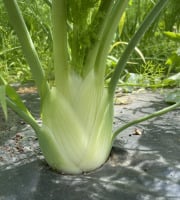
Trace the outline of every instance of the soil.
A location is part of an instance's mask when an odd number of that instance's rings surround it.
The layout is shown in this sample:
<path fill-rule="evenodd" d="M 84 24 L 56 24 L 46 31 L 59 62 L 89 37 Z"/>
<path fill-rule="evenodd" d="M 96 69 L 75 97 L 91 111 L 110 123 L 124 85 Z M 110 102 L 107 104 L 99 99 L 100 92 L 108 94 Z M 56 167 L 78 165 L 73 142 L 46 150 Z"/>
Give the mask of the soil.
<path fill-rule="evenodd" d="M 177 109 L 165 115 L 129 128 L 124 131 L 119 135 L 114 143 L 110 158 L 104 166 L 90 173 L 75 176 L 65 175 L 61 175 L 53 171 L 45 164 L 43 156 L 40 151 L 37 139 L 32 129 L 26 124 L 15 114 L 9 110 L 9 119 L 6 123 L 0 111 L 0 185 L 0 200 L 45 200 L 58 200 L 62 199 L 67 200 L 110 200 L 132 200 L 149 200 L 153 199 L 162 200 L 180 199 L 180 158 L 179 154 L 180 150 L 180 109 Z M 158 91 L 154 92 L 148 91 L 136 91 L 135 93 L 127 94 L 117 93 L 115 105 L 114 129 L 129 121 L 153 112 L 167 106 L 163 99 L 164 94 Z M 39 100 L 38 96 L 35 90 L 20 90 L 25 92 L 21 93 L 22 98 L 32 111 L 37 120 L 41 123 L 38 116 Z"/>
<path fill-rule="evenodd" d="M 8 120 L 6 121 L 3 114 L 2 109 L 0 109 L 0 167 L 5 166 L 10 167 L 8 166 L 18 165 L 18 163 L 22 163 L 23 161 L 27 162 L 27 160 L 33 160 L 37 157 L 39 158 L 42 156 L 39 147 L 36 135 L 29 125 L 28 125 L 15 113 L 12 110 L 8 109 Z M 41 123 L 40 119 L 39 118 L 39 106 L 40 108 L 39 97 L 36 88 L 32 86 L 25 86 L 21 87 L 15 87 L 20 95 L 22 97 L 23 101 L 32 113 L 36 118 L 39 123 Z"/>

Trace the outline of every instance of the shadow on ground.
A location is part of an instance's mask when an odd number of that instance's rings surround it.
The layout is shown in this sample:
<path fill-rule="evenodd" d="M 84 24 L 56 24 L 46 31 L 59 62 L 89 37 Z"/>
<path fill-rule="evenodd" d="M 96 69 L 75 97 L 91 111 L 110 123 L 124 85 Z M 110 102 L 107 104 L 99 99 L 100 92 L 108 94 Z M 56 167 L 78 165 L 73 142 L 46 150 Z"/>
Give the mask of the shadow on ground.
<path fill-rule="evenodd" d="M 155 200 L 163 200 L 180 199 L 180 158 L 179 154 L 180 150 L 180 127 L 179 108 L 163 116 L 156 119 L 145 122 L 136 127 L 132 127 L 124 131 L 118 136 L 113 148 L 111 159 L 101 168 L 91 173 L 77 176 L 65 175 L 58 174 L 50 170 L 48 166 L 41 160 L 37 160 L 11 168 L 1 169 L 0 174 L 0 200 L 89 200 Z M 131 104 L 116 106 L 115 111 L 115 127 L 120 124 L 152 112 L 166 106 L 162 101 L 162 97 L 158 94 L 150 93 L 138 94 L 132 96 L 133 100 Z M 132 135 L 135 128 L 142 130 L 142 135 Z"/>

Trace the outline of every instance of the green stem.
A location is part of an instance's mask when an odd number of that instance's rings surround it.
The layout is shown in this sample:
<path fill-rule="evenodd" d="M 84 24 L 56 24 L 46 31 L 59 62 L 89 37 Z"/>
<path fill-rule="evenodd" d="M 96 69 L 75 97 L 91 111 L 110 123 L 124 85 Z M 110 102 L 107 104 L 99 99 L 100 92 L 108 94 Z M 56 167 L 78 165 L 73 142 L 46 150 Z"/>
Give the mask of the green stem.
<path fill-rule="evenodd" d="M 24 112 L 20 109 L 19 108 L 19 107 L 15 105 L 17 104 L 15 104 L 8 98 L 6 98 L 6 101 L 9 107 L 21 117 L 27 124 L 31 125 L 31 126 L 35 131 L 37 134 L 37 135 L 40 134 L 40 127 L 35 120 L 31 115 L 30 113 L 28 114 Z"/>
<path fill-rule="evenodd" d="M 52 13 L 53 33 L 53 47 L 54 59 L 55 77 L 56 87 L 58 87 L 62 91 L 65 85 L 68 80 L 68 71 L 69 73 L 68 64 L 68 56 L 67 37 L 67 17 L 66 0 L 53 0 L 52 3 Z"/>
<path fill-rule="evenodd" d="M 171 111 L 176 108 L 180 106 L 180 102 L 179 102 L 173 105 L 160 110 L 160 111 L 155 112 L 151 114 L 147 115 L 143 117 L 132 121 L 124 125 L 116 130 L 113 134 L 113 141 L 119 133 L 131 126 L 138 123 L 148 120 L 152 118 L 157 117 Z"/>
<path fill-rule="evenodd" d="M 44 71 L 41 65 L 38 55 L 36 51 L 30 35 L 27 28 L 20 10 L 16 1 L 17 0 L 13 0 L 7 1 L 8 0 L 3 0 L 9 16 L 10 21 L 16 32 L 20 42 L 22 46 L 23 51 L 26 59 L 31 69 L 37 88 L 40 95 L 43 98 L 46 94 L 49 89 L 47 81 L 46 82 Z"/>
<path fill-rule="evenodd" d="M 109 84 L 109 92 L 110 96 L 113 96 L 120 76 L 124 69 L 128 59 L 130 55 L 134 49 L 137 44 L 143 36 L 153 22 L 158 16 L 168 1 L 169 0 L 159 0 L 159 1 L 154 7 L 151 11 L 146 17 L 138 30 L 130 41 L 126 49 L 122 55 L 116 66 L 116 68 Z"/>
<path fill-rule="evenodd" d="M 47 5 L 51 8 L 52 8 L 52 1 L 50 0 L 44 0 Z"/>
<path fill-rule="evenodd" d="M 99 24 L 95 26 L 97 28 L 93 31 L 96 33 L 96 39 L 95 43 L 93 43 L 91 48 L 89 50 L 87 54 L 87 56 L 83 70 L 83 76 L 86 76 L 92 68 L 95 68 L 95 63 L 96 61 L 99 48 L 102 41 L 102 36 L 107 23 L 111 14 L 111 11 L 113 7 L 114 3 L 113 1 L 101 1 L 101 4 L 97 13 L 91 26 L 92 26 L 92 31 L 94 28 L 94 24 L 98 24 L 97 23 Z M 102 17 L 103 14 L 103 19 Z"/>
<path fill-rule="evenodd" d="M 106 65 L 106 58 L 108 54 L 111 42 L 112 42 L 113 36 L 120 20 L 120 19 L 124 12 L 127 6 L 129 0 L 126 0 L 122 1 L 108 1 L 102 2 L 102 4 L 99 9 L 98 14 L 104 14 L 103 22 L 99 23 L 98 29 L 97 34 L 97 40 L 95 44 L 91 50 L 90 48 L 90 50 L 87 57 L 84 69 L 85 74 L 87 74 L 92 67 L 92 65 L 94 69 L 99 82 L 102 83 L 104 82 L 104 77 Z M 97 15 L 98 16 L 94 19 L 98 19 L 99 16 Z"/>
<path fill-rule="evenodd" d="M 98 75 L 97 75 L 99 78 L 101 75 L 103 80 L 104 78 L 104 73 L 101 73 L 104 71 L 105 73 L 106 62 L 106 58 L 108 54 L 110 46 L 111 43 L 115 32 L 122 16 L 128 4 L 129 0 L 125 0 L 123 1 L 117 1 L 114 4 L 104 28 L 102 36 L 100 40 L 100 44 L 96 58 L 95 66 L 95 70 Z"/>
<path fill-rule="evenodd" d="M 165 84 L 163 83 L 151 84 L 147 85 L 149 84 L 140 84 L 126 83 L 121 83 L 117 85 L 121 87 L 125 86 L 129 86 L 143 88 L 155 88 L 153 89 L 160 88 L 169 87 L 170 86 L 169 83 Z"/>

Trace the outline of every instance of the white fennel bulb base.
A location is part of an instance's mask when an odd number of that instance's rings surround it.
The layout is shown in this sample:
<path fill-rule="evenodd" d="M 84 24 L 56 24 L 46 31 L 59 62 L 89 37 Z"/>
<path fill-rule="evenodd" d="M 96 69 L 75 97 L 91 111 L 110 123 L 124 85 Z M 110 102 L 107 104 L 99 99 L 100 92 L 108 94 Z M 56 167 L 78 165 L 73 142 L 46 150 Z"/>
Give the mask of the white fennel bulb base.
<path fill-rule="evenodd" d="M 53 168 L 64 173 L 77 174 L 93 170 L 101 166 L 107 159 L 110 153 L 112 146 L 112 130 L 113 110 L 112 101 L 109 100 L 107 90 L 102 86 L 98 85 L 94 76 L 91 72 L 84 80 L 74 75 L 72 75 L 69 81 L 69 86 L 64 96 L 56 87 L 52 88 L 49 94 L 46 98 L 42 108 L 42 116 L 43 122 L 41 134 L 39 134 L 39 142 L 42 151 L 48 164 Z"/>

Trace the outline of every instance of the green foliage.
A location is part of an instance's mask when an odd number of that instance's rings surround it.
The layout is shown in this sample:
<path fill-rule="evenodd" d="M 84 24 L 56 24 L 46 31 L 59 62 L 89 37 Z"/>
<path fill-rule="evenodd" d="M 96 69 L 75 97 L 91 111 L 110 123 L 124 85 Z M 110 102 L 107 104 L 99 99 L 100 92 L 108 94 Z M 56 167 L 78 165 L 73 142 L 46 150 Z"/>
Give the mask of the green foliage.
<path fill-rule="evenodd" d="M 167 31 L 163 33 L 172 40 L 177 41 L 175 42 L 180 42 L 180 33 L 172 32 Z"/>
<path fill-rule="evenodd" d="M 95 169 L 101 166 L 108 158 L 114 139 L 120 131 L 132 125 L 163 114 L 179 106 L 179 101 L 174 105 L 144 117 L 128 123 L 112 133 L 113 117 L 113 100 L 117 84 L 120 76 L 124 73 L 126 64 L 130 55 L 140 40 L 166 4 L 168 0 L 161 0 L 153 7 L 127 45 L 127 47 L 118 61 L 113 72 L 107 87 L 104 87 L 104 80 L 106 65 L 106 61 L 111 43 L 120 20 L 123 16 L 128 4 L 128 0 L 120 1 L 107 1 L 103 0 L 99 1 L 65 0 L 52 0 L 52 32 L 53 54 L 53 66 L 55 73 L 55 85 L 51 88 L 45 75 L 42 58 L 37 55 L 40 51 L 37 43 L 33 44 L 33 37 L 30 35 L 36 30 L 40 30 L 35 36 L 40 38 L 41 34 L 45 31 L 48 37 L 41 41 L 41 46 L 44 46 L 43 50 L 49 46 L 43 43 L 48 39 L 50 40 L 51 27 L 46 27 L 38 17 L 28 17 L 28 22 L 25 14 L 29 7 L 25 8 L 24 18 L 16 0 L 9 1 L 3 0 L 9 19 L 15 30 L 20 42 L 26 60 L 30 67 L 40 97 L 41 105 L 41 109 L 42 125 L 39 125 L 26 107 L 14 89 L 1 79 L 0 102 L 5 112 L 6 110 L 6 104 L 28 123 L 32 126 L 38 137 L 40 147 L 47 162 L 52 168 L 63 172 L 76 174 Z M 163 69 L 158 66 L 154 67 L 153 63 L 148 63 L 142 67 L 142 75 L 146 77 L 150 84 L 154 84 L 158 75 L 162 73 Z M 37 29 L 32 25 L 39 24 L 40 29 Z M 34 19 L 36 23 L 27 23 Z M 139 50 L 136 49 L 140 55 L 144 58 Z M 21 2 L 21 9 L 25 3 Z M 36 11 L 36 2 L 33 8 Z M 45 6 L 50 5 L 46 3 Z"/>
<path fill-rule="evenodd" d="M 32 81 L 32 76 L 29 67 L 26 62 L 18 39 L 8 20 L 7 14 L 4 9 L 2 2 L 0 0 L 0 19 L 1 17 L 0 24 L 0 74 L 10 83 L 19 82 L 23 83 L 28 81 Z M 44 2 L 43 0 L 37 1 L 33 0 L 30 4 L 28 0 L 18 2 L 23 12 L 23 13 L 28 29 L 32 36 L 34 43 L 42 61 L 42 64 L 47 73 L 47 79 L 53 79 L 52 60 L 51 51 L 52 53 L 52 40 L 50 28 L 50 17 L 49 13 L 50 9 Z M 31 34 L 35 32 L 37 34 Z"/>
<path fill-rule="evenodd" d="M 166 63 L 169 67 L 168 71 L 168 75 L 172 72 L 180 72 L 180 48 L 179 46 L 175 52 L 174 50 L 168 58 L 166 62 Z M 179 33 L 169 32 L 164 32 L 165 35 L 169 38 L 174 41 L 178 44 L 180 44 L 177 42 L 180 42 L 180 35 Z"/>
<path fill-rule="evenodd" d="M 2 4 L 0 1 L 0 11 L 1 15 L 0 28 L 0 73 L 5 79 L 10 81 L 11 82 L 16 82 L 16 80 L 19 80 L 24 79 L 23 74 L 28 80 L 30 77 L 29 73 L 26 71 L 27 67 L 25 63 L 24 57 L 22 53 L 20 45 L 14 32 L 10 26 L 6 26 L 10 24 L 9 23 L 7 19 L 7 15 L 4 10 L 2 6 Z"/>
<path fill-rule="evenodd" d="M 180 87 L 180 72 L 175 74 L 171 76 L 169 76 L 169 77 L 164 79 L 163 82 L 164 85 L 167 86 L 172 87 L 170 88 L 174 87 L 178 87 L 176 88 Z"/>
<path fill-rule="evenodd" d="M 165 30 L 168 31 L 174 32 L 178 32 L 180 28 L 180 14 L 179 9 L 180 11 L 180 5 L 178 1 L 179 0 L 172 0 L 170 1 L 169 1 L 168 5 L 165 10 L 164 15 L 163 13 L 162 18 L 164 21 Z"/>
<path fill-rule="evenodd" d="M 163 79 L 165 72 L 165 66 L 164 66 L 160 64 L 157 65 L 151 61 L 147 61 L 146 63 L 137 68 L 137 72 L 135 73 L 126 71 L 123 76 L 119 82 L 119 86 L 120 86 L 126 91 L 131 91 L 135 88 L 156 88 L 168 86 L 171 83 L 167 82 L 165 83 L 167 84 L 166 86 Z"/>
<path fill-rule="evenodd" d="M 70 30 L 68 35 L 68 39 L 71 50 L 71 67 L 77 71 L 81 72 L 84 64 L 85 62 L 87 52 L 93 43 L 97 40 L 97 36 L 96 34 L 99 24 L 103 17 L 104 13 L 98 12 L 98 15 L 97 12 L 99 9 L 101 1 L 99 0 L 86 1 L 76 0 L 70 0 L 66 2 L 68 3 L 67 8 L 68 8 L 67 15 L 68 25 Z M 79 44 L 78 46 L 75 44 Z M 99 17 L 96 16 L 99 15 Z"/>
<path fill-rule="evenodd" d="M 168 93 L 165 97 L 165 101 L 168 103 L 174 104 L 175 103 L 180 102 L 180 90 L 178 89 L 177 89 L 173 91 Z"/>
<path fill-rule="evenodd" d="M 117 47 L 122 46 L 126 46 L 129 44 L 126 42 L 116 41 L 116 42 L 112 44 L 110 48 L 108 57 L 107 58 L 106 77 L 105 75 L 105 78 L 107 82 L 108 82 L 112 75 L 116 65 L 117 65 L 119 58 L 120 60 L 119 55 L 120 54 L 119 49 L 117 51 Z M 146 63 L 145 58 L 143 54 L 139 48 L 135 47 L 135 52 L 139 57 L 142 61 L 144 63 Z M 139 64 L 138 62 L 128 61 L 127 63 L 128 65 L 134 67 L 135 69 L 134 65 L 138 65 Z M 118 58 L 115 57 L 118 56 Z M 124 19 L 124 14 L 123 17 Z M 126 71 L 127 73 L 127 70 Z"/>
<path fill-rule="evenodd" d="M 2 107 L 4 114 L 6 121 L 7 119 L 7 111 L 6 96 L 6 89 L 5 85 L 0 85 L 0 104 Z"/>
<path fill-rule="evenodd" d="M 177 72 L 177 73 L 171 76 L 164 80 L 164 82 L 169 82 L 169 84 L 177 86 L 175 87 L 180 87 L 180 47 L 178 47 L 177 51 L 174 51 L 168 59 L 167 58 L 166 64 L 169 65 L 168 75 L 172 72 Z M 180 90 L 178 89 L 175 90 L 167 94 L 165 98 L 165 101 L 169 103 L 175 103 L 180 101 Z M 180 39 L 180 35 L 179 33 L 169 32 L 164 32 L 165 35 L 172 40 L 178 43 L 179 45 Z"/>
<path fill-rule="evenodd" d="M 85 56 L 93 41 L 95 42 L 97 34 L 93 31 L 98 29 L 98 24 L 100 24 L 105 11 L 102 11 L 97 20 L 97 9 L 101 7 L 106 8 L 105 3 L 100 5 L 100 1 L 88 1 L 88 9 L 81 13 L 77 10 L 82 10 L 85 5 L 84 1 L 74 1 L 70 0 L 68 8 L 69 18 L 68 28 L 72 30 L 72 21 L 76 20 L 76 29 L 73 29 L 69 36 L 69 42 L 72 49 L 73 53 L 77 59 L 71 61 L 71 65 L 75 68 L 77 67 L 77 63 L 79 63 L 79 68 L 83 67 Z M 46 72 L 47 79 L 54 80 L 54 74 L 52 56 L 52 44 L 51 19 L 49 12 L 51 8 L 51 1 L 47 0 L 31 1 L 25 0 L 18 2 L 21 8 L 27 25 L 42 63 L 42 65 Z M 174 26 L 178 32 L 179 14 L 177 0 L 169 1 L 169 5 L 158 20 L 145 35 L 138 47 L 141 51 L 147 61 L 151 61 L 158 66 L 160 62 L 162 66 L 168 57 L 170 57 L 168 62 L 167 71 L 169 68 L 169 62 L 174 62 L 178 58 L 176 52 L 172 53 L 172 57 L 168 56 L 177 48 L 177 44 L 170 40 L 165 38 L 162 32 L 174 30 Z M 10 82 L 24 82 L 31 81 L 32 77 L 21 50 L 21 48 L 16 36 L 7 19 L 7 15 L 0 1 L 0 19 L 1 17 L 0 26 L 0 72 L 3 77 Z M 153 1 L 133 0 L 135 1 L 129 1 L 129 5 L 119 25 L 119 30 L 117 31 L 113 42 L 122 41 L 128 42 L 130 37 L 134 34 L 146 14 L 153 6 Z M 129 63 L 127 63 L 127 68 L 130 74 L 137 72 L 137 67 L 143 64 L 142 60 L 137 53 L 134 52 L 129 59 Z M 116 59 L 120 58 L 126 46 L 118 46 L 111 55 Z M 114 69 L 113 67 L 108 60 L 106 74 L 107 78 L 109 76 L 109 72 Z M 71 6 L 76 7 L 76 12 L 72 14 Z M 178 72 L 179 68 L 173 67 L 174 72 Z M 93 21 L 92 25 L 89 29 L 88 24 Z M 91 7 L 95 4 L 97 5 L 96 9 Z M 78 48 L 74 43 L 80 44 Z M 90 35 L 89 39 L 85 36 Z M 92 20 L 96 17 L 96 20 Z M 88 34 L 93 32 L 94 34 Z M 123 32 L 122 29 L 122 24 L 123 26 Z"/>
<path fill-rule="evenodd" d="M 162 81 L 161 79 L 164 75 L 165 71 L 165 67 L 160 64 L 156 65 L 155 63 L 154 65 L 152 61 L 148 61 L 146 64 L 142 65 L 141 66 L 139 71 L 136 71 L 138 72 L 136 73 L 141 75 L 141 79 L 140 77 L 139 82 L 140 83 L 143 85 L 151 86 L 152 85 L 157 85 L 161 83 Z"/>
<path fill-rule="evenodd" d="M 174 31 L 178 32 L 179 30 L 180 15 L 179 8 L 179 4 L 176 0 L 168 1 L 168 5 L 159 16 L 151 26 L 149 30 L 148 30 L 139 44 L 138 47 L 143 53 L 145 57 L 146 61 L 153 61 L 153 63 L 157 64 L 161 63 L 163 65 L 173 50 L 177 48 L 177 44 L 165 38 L 163 32 L 166 31 Z M 121 39 L 123 41 L 128 41 L 137 29 L 138 29 L 139 25 L 144 18 L 146 14 L 154 5 L 158 1 L 133 0 L 126 11 L 126 18 L 124 28 L 120 39 L 117 33 L 117 40 Z M 129 60 L 132 62 L 138 62 L 140 66 L 142 63 L 136 53 L 133 53 Z M 131 72 L 135 72 L 132 65 L 127 65 L 127 69 Z M 121 48 L 119 48 L 119 52 L 122 52 Z"/>
<path fill-rule="evenodd" d="M 179 53 L 180 49 L 178 49 L 178 50 L 171 54 L 171 56 L 167 59 L 166 64 L 169 65 L 168 74 L 171 72 L 179 72 L 180 70 L 180 57 Z"/>

